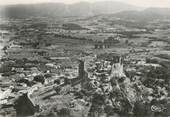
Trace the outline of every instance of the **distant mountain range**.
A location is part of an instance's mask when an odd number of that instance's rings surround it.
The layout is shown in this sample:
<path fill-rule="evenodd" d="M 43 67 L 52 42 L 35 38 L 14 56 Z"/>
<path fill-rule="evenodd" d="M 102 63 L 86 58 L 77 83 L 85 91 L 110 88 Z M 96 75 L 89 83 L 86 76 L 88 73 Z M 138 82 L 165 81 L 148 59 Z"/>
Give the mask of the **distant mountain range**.
<path fill-rule="evenodd" d="M 144 8 L 138 7 L 124 3 L 118 2 L 109 1 L 105 1 L 103 2 L 96 2 L 92 3 L 86 2 L 81 2 L 73 4 L 55 3 L 48 3 L 32 4 L 28 4 L 10 5 L 1 7 L 0 10 L 1 17 L 4 16 L 7 18 L 11 18 L 15 19 L 20 18 L 41 17 L 57 18 L 58 17 L 81 16 L 91 16 L 105 14 L 109 14 L 113 16 L 126 19 L 143 20 L 149 20 L 166 18 L 170 19 L 170 8 L 150 8 L 146 9 Z"/>
<path fill-rule="evenodd" d="M 77 16 L 90 16 L 102 14 L 111 14 L 123 11 L 132 10 L 140 10 L 141 8 L 131 5 L 119 2 L 107 1 L 103 2 L 97 2 L 93 3 L 85 2 L 81 2 L 73 4 L 55 3 L 50 3 L 32 4 L 26 4 L 14 5 L 4 6 L 2 11 L 1 9 L 1 14 L 4 14 L 6 17 L 11 18 L 19 18 L 38 17 L 58 17 Z"/>
<path fill-rule="evenodd" d="M 136 20 L 144 21 L 159 19 L 170 19 L 170 8 L 150 8 L 140 11 L 124 11 L 117 13 L 116 13 L 111 16 L 118 17 L 123 19 Z"/>

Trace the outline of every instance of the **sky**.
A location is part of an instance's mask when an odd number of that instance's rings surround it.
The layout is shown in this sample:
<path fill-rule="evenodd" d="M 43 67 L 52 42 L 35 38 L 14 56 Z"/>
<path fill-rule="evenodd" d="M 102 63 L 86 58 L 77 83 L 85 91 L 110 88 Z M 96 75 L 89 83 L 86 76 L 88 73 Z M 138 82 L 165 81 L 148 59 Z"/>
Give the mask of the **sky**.
<path fill-rule="evenodd" d="M 126 3 L 138 6 L 147 7 L 169 7 L 170 9 L 170 0 L 108 0 L 111 1 L 117 1 Z M 25 4 L 36 3 L 51 2 L 62 2 L 68 4 L 70 4 L 83 1 L 92 2 L 101 1 L 105 1 L 103 0 L 0 0 L 0 5 L 16 4 Z"/>

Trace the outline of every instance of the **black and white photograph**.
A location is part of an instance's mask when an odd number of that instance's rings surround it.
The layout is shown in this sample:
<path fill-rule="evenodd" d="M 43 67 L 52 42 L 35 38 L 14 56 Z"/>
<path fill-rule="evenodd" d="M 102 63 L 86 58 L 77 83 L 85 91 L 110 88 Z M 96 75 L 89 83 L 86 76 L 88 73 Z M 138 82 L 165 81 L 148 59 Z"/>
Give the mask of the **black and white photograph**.
<path fill-rule="evenodd" d="M 170 117 L 170 0 L 0 0 L 0 117 Z"/>

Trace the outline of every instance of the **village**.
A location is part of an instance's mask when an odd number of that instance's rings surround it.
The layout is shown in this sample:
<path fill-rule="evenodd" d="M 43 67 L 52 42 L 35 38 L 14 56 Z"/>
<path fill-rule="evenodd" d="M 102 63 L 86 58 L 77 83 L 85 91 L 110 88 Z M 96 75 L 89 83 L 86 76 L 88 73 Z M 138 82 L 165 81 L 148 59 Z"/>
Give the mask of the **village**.
<path fill-rule="evenodd" d="M 169 116 L 170 98 L 169 64 L 168 51 L 163 49 L 159 45 L 151 44 L 153 40 L 149 42 L 137 42 L 133 40 L 128 40 L 129 36 L 124 34 L 125 31 L 133 31 L 145 33 L 145 30 L 119 29 L 114 30 L 107 27 L 101 29 L 102 25 L 94 25 L 85 27 L 77 25 L 73 23 L 57 24 L 47 20 L 45 23 L 38 20 L 28 19 L 11 21 L 6 24 L 1 32 L 1 46 L 0 83 L 0 115 L 5 116 L 29 116 L 38 117 L 42 116 L 69 117 L 122 117 L 127 116 L 134 117 L 147 115 L 150 116 Z M 112 33 L 111 35 L 107 33 Z"/>

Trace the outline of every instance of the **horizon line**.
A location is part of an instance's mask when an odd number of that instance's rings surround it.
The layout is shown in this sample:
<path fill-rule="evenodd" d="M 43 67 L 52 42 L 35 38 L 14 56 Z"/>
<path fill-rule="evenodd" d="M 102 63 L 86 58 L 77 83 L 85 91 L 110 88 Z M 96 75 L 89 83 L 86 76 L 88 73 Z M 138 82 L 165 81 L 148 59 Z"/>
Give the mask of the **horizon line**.
<path fill-rule="evenodd" d="M 79 1 L 71 3 L 59 2 L 60 1 L 55 2 L 49 1 L 50 2 L 46 1 L 48 2 L 43 1 L 45 2 L 39 2 L 25 3 L 18 3 L 4 4 L 0 4 L 0 6 L 5 6 L 3 7 L 8 6 L 23 5 L 29 5 L 44 4 L 60 4 L 71 5 L 79 3 L 84 3 L 82 2 L 87 3 L 88 3 L 92 4 L 100 2 L 114 2 L 121 3 L 134 6 L 144 8 L 161 8 L 166 9 L 170 8 L 170 7 L 166 7 L 162 6 L 163 7 L 159 6 L 144 6 L 140 5 L 142 6 L 138 5 L 135 5 L 130 3 L 119 1 L 115 0 L 117 1 L 108 0 L 96 1 L 87 1 L 83 0 L 85 1 Z"/>

